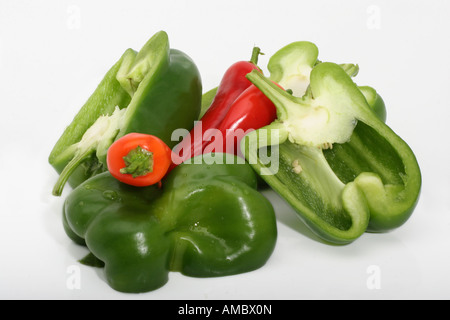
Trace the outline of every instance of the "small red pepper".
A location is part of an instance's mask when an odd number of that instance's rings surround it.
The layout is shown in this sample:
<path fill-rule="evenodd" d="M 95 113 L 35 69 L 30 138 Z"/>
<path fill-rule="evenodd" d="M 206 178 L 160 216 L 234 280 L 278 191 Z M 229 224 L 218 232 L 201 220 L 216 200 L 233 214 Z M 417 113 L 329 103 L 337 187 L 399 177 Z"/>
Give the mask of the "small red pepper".
<path fill-rule="evenodd" d="M 171 164 L 171 149 L 160 139 L 152 135 L 137 133 L 130 133 L 115 141 L 108 150 L 107 159 L 108 169 L 112 176 L 124 183 L 134 186 L 141 187 L 148 186 L 159 183 L 166 174 Z"/>
<path fill-rule="evenodd" d="M 277 118 L 275 106 L 258 88 L 248 81 L 246 75 L 254 69 L 260 70 L 256 64 L 260 49 L 255 46 L 251 61 L 242 61 L 234 63 L 226 72 L 220 83 L 217 93 L 209 109 L 188 135 L 174 148 L 175 160 L 171 168 L 189 159 L 204 153 L 215 152 L 225 152 L 239 155 L 239 143 L 243 136 L 252 130 L 256 130 L 273 122 Z M 221 134 L 222 141 L 215 141 L 217 133 Z"/>
<path fill-rule="evenodd" d="M 240 155 L 240 150 L 239 146 L 242 138 L 251 131 L 258 129 L 270 124 L 277 118 L 276 107 L 256 86 L 252 85 L 245 90 L 234 102 L 226 115 L 217 128 L 222 136 L 223 147 L 213 141 L 206 145 L 203 151 L 205 153 L 222 151 L 230 154 Z"/>

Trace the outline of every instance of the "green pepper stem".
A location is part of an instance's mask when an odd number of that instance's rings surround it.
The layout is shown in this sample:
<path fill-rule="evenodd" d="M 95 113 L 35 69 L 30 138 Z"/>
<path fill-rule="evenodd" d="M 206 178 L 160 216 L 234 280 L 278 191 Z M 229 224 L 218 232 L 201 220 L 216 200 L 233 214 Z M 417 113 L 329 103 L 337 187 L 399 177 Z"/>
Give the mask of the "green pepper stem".
<path fill-rule="evenodd" d="M 79 166 L 82 163 L 96 150 L 94 149 L 90 149 L 86 151 L 86 152 L 75 155 L 75 157 L 69 162 L 60 175 L 53 189 L 52 195 L 56 196 L 61 196 L 62 193 L 65 185 L 72 174 Z"/>
<path fill-rule="evenodd" d="M 352 64 L 346 63 L 348 64 L 340 64 L 340 65 L 344 70 L 350 77 L 356 77 L 359 72 L 359 68 L 358 64 Z"/>
<path fill-rule="evenodd" d="M 127 156 L 123 157 L 125 162 L 126 166 L 120 170 L 120 173 L 125 174 L 131 174 L 135 178 L 146 175 L 152 172 L 154 163 L 153 160 L 153 153 L 139 146 L 137 148 L 133 149 L 129 152 Z"/>
<path fill-rule="evenodd" d="M 257 65 L 258 61 L 259 55 L 264 55 L 264 53 L 261 53 L 261 52 L 260 48 L 255 46 L 253 49 L 252 54 L 250 61 L 251 62 L 256 65 Z"/>
<path fill-rule="evenodd" d="M 298 99 L 282 89 L 276 85 L 259 72 L 254 70 L 245 76 L 250 81 L 268 98 L 273 102 L 277 110 L 277 115 L 279 120 L 283 120 L 287 119 L 288 109 L 289 106 L 294 103 L 295 104 Z"/>

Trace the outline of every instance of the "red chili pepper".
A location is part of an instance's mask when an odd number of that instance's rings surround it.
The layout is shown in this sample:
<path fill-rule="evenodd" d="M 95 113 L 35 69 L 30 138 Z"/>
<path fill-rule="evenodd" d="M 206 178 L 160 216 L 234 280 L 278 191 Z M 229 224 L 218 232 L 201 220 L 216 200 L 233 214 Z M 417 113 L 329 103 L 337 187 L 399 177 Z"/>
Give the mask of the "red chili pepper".
<path fill-rule="evenodd" d="M 255 47 L 253 52 L 251 61 L 241 61 L 234 64 L 227 70 L 220 84 L 216 95 L 209 109 L 190 133 L 183 141 L 174 148 L 175 160 L 172 168 L 186 160 L 201 154 L 214 151 L 239 154 L 239 143 L 241 138 L 250 130 L 255 130 L 271 123 L 276 119 L 276 109 L 273 103 L 255 86 L 245 76 L 254 69 L 260 70 L 256 65 L 258 56 L 260 53 L 259 48 Z M 218 131 L 222 136 L 222 141 L 215 141 Z M 236 139 L 234 142 L 229 139 Z"/>
<path fill-rule="evenodd" d="M 112 176 L 124 183 L 139 187 L 149 186 L 160 182 L 167 172 L 171 164 L 171 149 L 160 139 L 151 135 L 136 133 L 130 133 L 115 141 L 108 150 L 107 159 L 108 169 Z"/>
<path fill-rule="evenodd" d="M 217 128 L 221 134 L 223 145 L 218 142 L 213 141 L 207 144 L 202 153 L 217 152 L 222 151 L 228 153 L 240 155 L 240 150 L 239 146 L 242 138 L 251 131 L 258 129 L 270 124 L 277 118 L 276 107 L 257 87 L 252 85 L 243 92 L 234 102 L 230 108 L 228 113 Z"/>

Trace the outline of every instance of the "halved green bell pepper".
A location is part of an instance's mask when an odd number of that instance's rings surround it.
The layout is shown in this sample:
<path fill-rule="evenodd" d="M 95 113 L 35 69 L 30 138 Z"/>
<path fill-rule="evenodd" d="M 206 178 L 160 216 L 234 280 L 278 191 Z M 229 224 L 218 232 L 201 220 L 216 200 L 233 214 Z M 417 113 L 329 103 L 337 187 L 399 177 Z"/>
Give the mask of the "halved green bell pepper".
<path fill-rule="evenodd" d="M 310 75 L 313 68 L 321 62 L 318 58 L 319 50 L 315 44 L 307 41 L 298 41 L 290 44 L 280 49 L 271 57 L 268 63 L 268 69 L 270 73 L 270 79 L 276 82 L 287 90 L 291 90 L 293 95 L 297 97 L 301 97 L 308 93 L 310 81 Z M 369 105 L 372 109 L 382 121 L 386 121 L 386 108 L 383 100 L 376 90 L 369 86 L 357 86 L 364 95 Z M 359 73 L 359 66 L 355 64 L 346 63 L 340 65 L 349 76 L 354 77 Z"/>
<path fill-rule="evenodd" d="M 54 195 L 60 195 L 67 180 L 73 188 L 93 175 L 106 170 L 106 156 L 108 148 L 114 141 L 131 132 L 151 134 L 159 137 L 171 148 L 177 143 L 171 140 L 172 131 L 181 128 L 190 130 L 200 114 L 202 88 L 200 74 L 194 62 L 183 52 L 170 48 L 168 36 L 163 30 L 153 36 L 138 53 L 129 48 L 119 60 L 108 72 L 95 91 L 82 108 L 56 144 L 49 157 L 49 162 L 61 175 L 54 191 Z"/>
<path fill-rule="evenodd" d="M 256 176 L 252 168 L 232 155 L 209 154 L 200 159 L 195 158 L 193 164 L 183 164 L 174 169 L 162 182 L 162 189 L 155 186 L 139 188 L 121 183 L 106 172 L 91 178 L 71 192 L 65 202 L 63 220 L 67 235 L 77 243 L 86 245 L 94 256 L 104 263 L 106 278 L 111 287 L 121 292 L 145 292 L 159 288 L 167 282 L 169 271 L 178 271 L 186 275 L 196 277 L 216 277 L 252 271 L 264 265 L 271 255 L 275 246 L 277 235 L 276 219 L 271 203 L 256 190 Z"/>
<path fill-rule="evenodd" d="M 323 63 L 316 61 L 316 50 L 305 49 L 298 62 L 295 58 L 296 54 L 287 55 L 287 60 L 278 61 L 280 68 L 274 71 L 274 78 L 282 82 L 290 70 L 305 70 L 305 77 L 296 77 L 304 82 L 299 88 L 305 90 L 300 98 L 285 92 L 261 74 L 251 72 L 247 78 L 260 89 L 277 107 L 278 119 L 270 125 L 247 135 L 242 142 L 242 152 L 258 174 L 296 210 L 299 216 L 314 232 L 325 240 L 335 243 L 350 243 L 367 231 L 384 232 L 401 226 L 411 215 L 419 198 L 421 183 L 421 173 L 415 155 L 406 143 L 383 122 L 383 113 L 378 113 L 372 108 L 378 103 L 375 92 L 369 89 L 371 96 L 353 82 L 345 66 L 327 62 Z M 272 153 L 270 158 L 279 160 L 277 165 L 264 161 L 261 155 L 262 151 Z M 292 80 L 284 83 L 286 90 L 293 82 Z M 265 140 L 261 137 L 276 137 Z"/>

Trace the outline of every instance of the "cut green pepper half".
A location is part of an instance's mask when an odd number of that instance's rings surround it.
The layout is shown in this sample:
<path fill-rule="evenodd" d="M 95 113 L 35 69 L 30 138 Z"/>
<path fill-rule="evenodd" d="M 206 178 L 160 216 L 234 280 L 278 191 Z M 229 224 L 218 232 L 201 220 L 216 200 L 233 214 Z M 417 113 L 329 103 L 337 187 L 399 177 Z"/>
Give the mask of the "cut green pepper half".
<path fill-rule="evenodd" d="M 109 146 L 117 139 L 131 132 L 145 133 L 157 136 L 171 148 L 178 142 L 171 140 L 172 133 L 176 128 L 191 129 L 200 112 L 202 86 L 199 72 L 193 61 L 181 51 L 170 48 L 168 36 L 163 30 L 153 36 L 138 53 L 129 48 L 119 60 L 108 72 L 95 91 L 82 108 L 56 144 L 49 157 L 50 164 L 61 174 L 53 192 L 56 195 L 60 195 L 67 180 L 73 188 L 90 177 L 106 170 L 106 156 Z"/>
<path fill-rule="evenodd" d="M 307 41 L 298 41 L 290 44 L 277 51 L 270 59 L 268 63 L 268 69 L 270 73 L 270 79 L 281 85 L 285 89 L 291 91 L 293 96 L 300 97 L 310 93 L 310 75 L 313 68 L 322 62 L 318 60 L 319 50 L 315 44 Z M 380 95 L 372 87 L 366 86 L 359 86 L 359 88 L 366 98 L 369 105 L 382 121 L 386 121 L 386 110 L 384 102 Z M 350 77 L 356 77 L 359 71 L 359 65 L 350 63 L 339 64 Z"/>
<path fill-rule="evenodd" d="M 397 228 L 409 218 L 418 200 L 421 186 L 421 174 L 415 155 L 404 141 L 379 119 L 368 104 L 368 100 L 341 65 L 327 62 L 316 64 L 311 70 L 308 87 L 303 97 L 296 97 L 279 88 L 258 72 L 251 72 L 247 77 L 254 84 L 276 105 L 278 119 L 269 126 L 255 131 L 246 136 L 242 143 L 242 151 L 248 161 L 270 186 L 292 205 L 302 220 L 318 235 L 328 241 L 336 243 L 349 243 L 361 236 L 365 231 L 382 232 Z M 275 166 L 262 160 L 260 154 L 261 150 L 278 153 L 279 164 Z M 275 140 L 261 140 L 263 136 L 276 136 Z"/>

